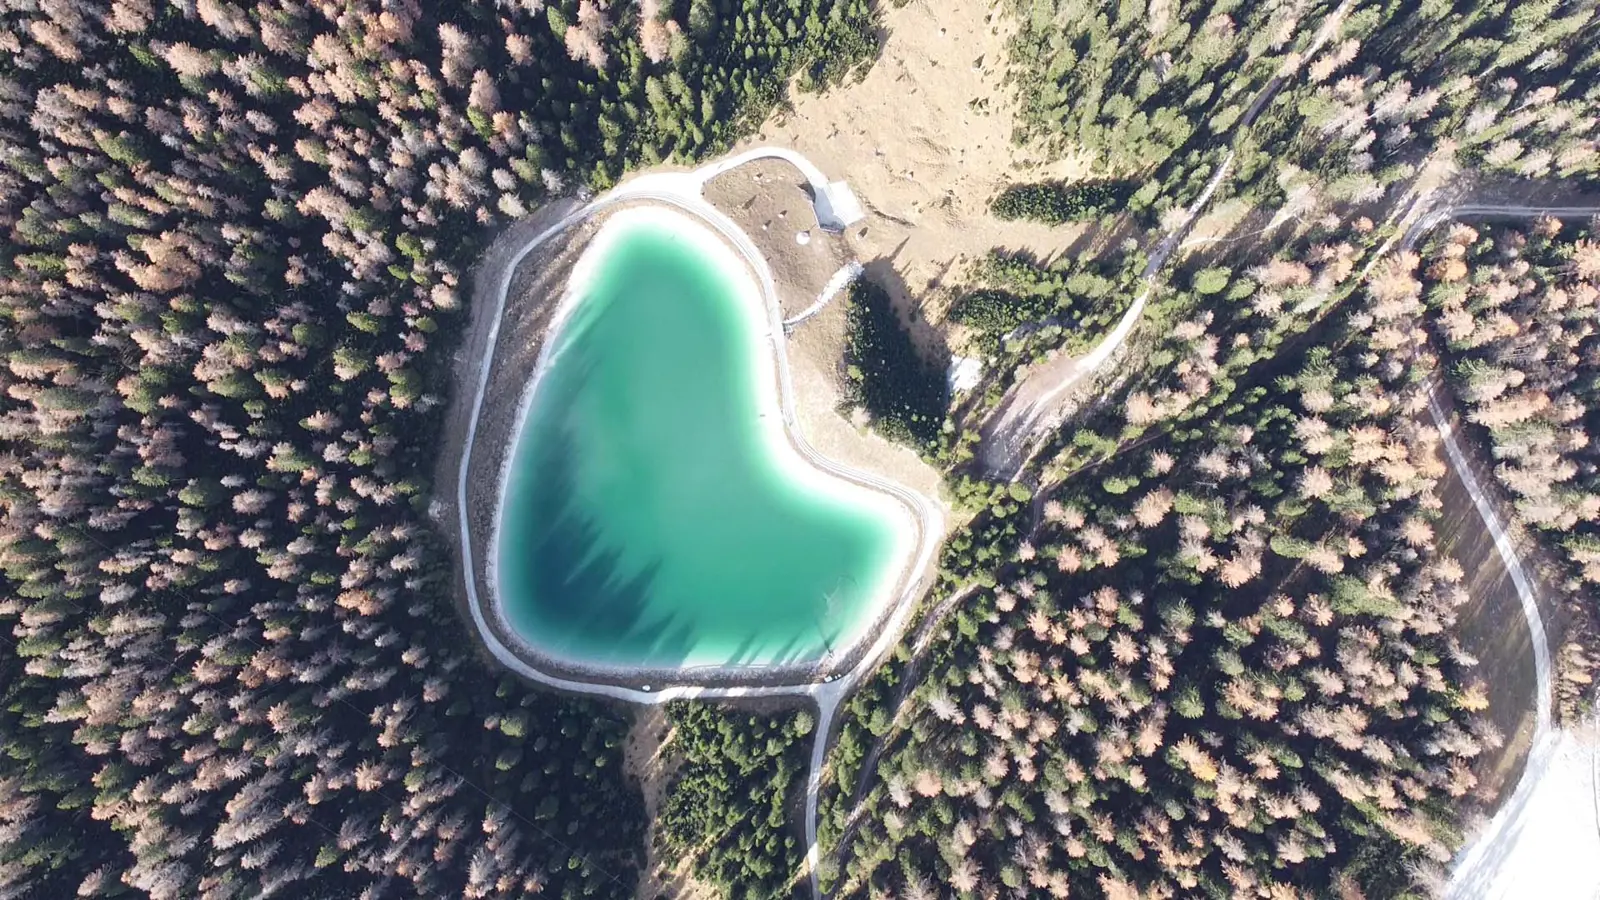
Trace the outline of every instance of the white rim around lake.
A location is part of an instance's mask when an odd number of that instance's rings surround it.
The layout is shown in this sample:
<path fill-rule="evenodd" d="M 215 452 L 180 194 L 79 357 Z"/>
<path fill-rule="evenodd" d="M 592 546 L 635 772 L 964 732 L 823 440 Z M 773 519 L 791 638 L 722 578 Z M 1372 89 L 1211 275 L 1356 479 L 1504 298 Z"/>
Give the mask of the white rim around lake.
<path fill-rule="evenodd" d="M 938 502 L 893 480 L 847 466 L 817 454 L 799 428 L 775 281 L 765 257 L 733 221 L 703 198 L 703 186 L 708 180 L 741 164 L 760 158 L 779 158 L 796 164 L 812 183 L 814 192 L 828 188 L 812 164 L 785 148 L 759 148 L 688 173 L 650 173 L 633 178 L 529 239 L 502 267 L 493 293 L 495 308 L 490 321 L 487 351 L 480 362 L 458 475 L 456 502 L 467 606 L 484 647 L 504 666 L 535 682 L 574 693 L 603 696 L 635 703 L 656 704 L 678 699 L 778 696 L 810 696 L 819 706 L 819 752 L 839 700 L 892 650 L 926 584 L 924 576 L 943 537 L 945 516 Z M 875 636 L 870 627 L 848 654 L 859 657 L 847 671 L 830 674 L 823 670 L 820 679 L 780 683 L 724 684 L 684 680 L 660 690 L 641 683 L 620 684 L 636 672 L 596 670 L 597 681 L 555 674 L 532 663 L 541 656 L 535 647 L 511 648 L 501 637 L 515 637 L 515 630 L 492 627 L 479 594 L 473 552 L 468 501 L 472 453 L 512 278 L 523 259 L 546 242 L 605 210 L 626 203 L 651 203 L 677 210 L 696 220 L 744 258 L 746 277 L 753 271 L 765 304 L 777 372 L 777 390 L 787 441 L 810 468 L 870 487 L 900 500 L 919 526 L 916 556 L 902 572 L 902 590 L 881 617 Z M 683 671 L 725 679 L 734 674 L 759 683 L 761 676 L 742 666 L 717 670 Z M 519 405 L 513 433 L 519 435 L 532 380 Z M 487 564 L 493 565 L 494 536 L 491 532 Z M 558 333 L 562 310 L 546 331 Z M 486 567 L 486 581 L 492 583 L 496 573 Z M 570 307 L 573 292 L 567 291 L 562 302 Z M 814 837 L 810 836 L 809 855 L 815 856 Z M 772 680 L 794 673 L 774 671 Z M 496 487 L 497 501 L 504 484 L 503 476 Z M 814 834 L 814 816 L 806 829 Z M 872 643 L 861 653 L 860 642 Z"/>
<path fill-rule="evenodd" d="M 805 493 L 842 506 L 862 510 L 894 524 L 894 545 L 874 584 L 868 586 L 862 608 L 842 631 L 844 647 L 853 651 L 866 638 L 872 624 L 882 618 L 915 553 L 918 524 L 911 509 L 897 497 L 867 483 L 826 472 L 809 463 L 790 438 L 782 416 L 781 387 L 775 359 L 785 351 L 783 327 L 774 328 L 759 287 L 748 264 L 713 231 L 684 212 L 664 206 L 645 205 L 624 208 L 611 214 L 584 248 L 572 268 L 550 323 L 546 326 L 533 373 L 518 400 L 509 441 L 497 476 L 496 503 L 485 561 L 485 580 L 494 621 L 516 648 L 536 660 L 553 662 L 562 669 L 621 680 L 645 673 L 710 671 L 759 677 L 765 669 L 792 672 L 824 662 L 820 659 L 778 666 L 730 665 L 692 661 L 678 666 L 619 665 L 550 649 L 515 627 L 508 612 L 507 591 L 501 581 L 502 523 L 513 472 L 525 438 L 527 421 L 540 387 L 556 364 L 575 314 L 592 293 L 617 245 L 641 229 L 658 229 L 671 241 L 688 243 L 695 258 L 712 266 L 734 293 L 733 305 L 749 351 L 744 353 L 758 396 L 757 435 L 767 459 L 773 462 L 786 480 Z"/>

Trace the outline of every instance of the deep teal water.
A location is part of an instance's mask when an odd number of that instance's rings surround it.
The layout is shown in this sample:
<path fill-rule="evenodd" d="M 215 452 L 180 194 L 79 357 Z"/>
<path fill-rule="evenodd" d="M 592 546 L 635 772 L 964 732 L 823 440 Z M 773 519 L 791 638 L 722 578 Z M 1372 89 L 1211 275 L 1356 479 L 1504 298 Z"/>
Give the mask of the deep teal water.
<path fill-rule="evenodd" d="M 586 278 L 579 304 L 558 334 L 551 366 L 536 390 L 511 460 L 496 552 L 503 608 L 512 627 L 539 651 L 569 664 L 648 667 L 806 663 L 857 641 L 879 612 L 909 551 L 908 515 L 888 496 L 839 481 L 803 463 L 781 432 L 762 302 L 749 279 L 729 270 L 738 258 L 700 225 L 678 214 L 625 212 L 613 216 L 591 247 L 595 274 Z"/>

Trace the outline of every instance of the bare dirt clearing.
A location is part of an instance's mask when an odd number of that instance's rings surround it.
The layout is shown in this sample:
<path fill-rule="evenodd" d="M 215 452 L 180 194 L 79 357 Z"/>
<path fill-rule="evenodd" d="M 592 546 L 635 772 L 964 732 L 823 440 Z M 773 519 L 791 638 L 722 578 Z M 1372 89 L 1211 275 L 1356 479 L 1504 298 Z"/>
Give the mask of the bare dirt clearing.
<path fill-rule="evenodd" d="M 836 271 L 855 256 L 844 237 L 820 229 L 805 178 L 794 166 L 782 160 L 767 159 L 750 162 L 710 180 L 705 186 L 704 197 L 739 225 L 769 263 L 777 286 L 782 314 L 785 321 L 810 306 Z"/>
<path fill-rule="evenodd" d="M 964 263 L 997 247 L 1030 252 L 1045 260 L 1065 252 L 1083 232 L 1084 226 L 1054 228 L 1034 223 L 1000 221 L 987 212 L 992 197 L 1011 182 L 1084 177 L 1088 167 L 1079 160 L 1047 162 L 1043 151 L 1013 146 L 1012 135 L 1016 120 L 1012 86 L 1003 83 L 1014 24 L 1001 13 L 1002 5 L 981 0 L 920 0 L 899 9 L 886 8 L 884 26 L 888 35 L 881 57 L 861 82 L 836 87 L 821 95 L 792 93 L 793 110 L 778 112 L 747 145 L 771 143 L 792 147 L 816 162 L 832 178 L 846 178 L 868 211 L 868 219 L 850 228 L 846 236 L 863 263 L 887 260 L 899 282 L 886 282 L 903 317 L 912 321 L 924 341 L 932 335 L 914 311 L 929 304 L 929 293 L 962 273 Z"/>
<path fill-rule="evenodd" d="M 762 160 L 746 164 L 713 179 L 706 184 L 705 197 L 741 227 L 766 258 L 777 282 L 782 312 L 786 318 L 811 305 L 830 278 L 862 249 L 851 246 L 847 237 L 823 232 L 819 227 L 804 178 L 795 167 L 781 160 Z M 845 297 L 841 295 L 788 334 L 787 346 L 800 428 L 818 452 L 842 463 L 896 481 L 930 497 L 940 497 L 941 476 L 910 449 L 885 440 L 858 423 L 849 422 L 837 412 L 844 398 Z M 800 232 L 809 235 L 806 244 L 795 240 Z M 929 335 L 929 342 L 938 342 L 938 335 Z M 859 223 L 849 233 L 860 232 Z"/>
<path fill-rule="evenodd" d="M 640 784 L 649 828 L 645 843 L 647 857 L 640 871 L 640 881 L 635 896 L 649 900 L 663 896 L 684 900 L 715 900 L 719 893 L 711 887 L 696 881 L 692 876 L 693 856 L 675 860 L 666 860 L 659 857 L 656 830 L 662 800 L 676 772 L 678 759 L 669 749 L 676 732 L 668 723 L 665 710 L 658 706 L 635 706 L 635 718 L 624 747 L 624 763 L 627 773 Z"/>

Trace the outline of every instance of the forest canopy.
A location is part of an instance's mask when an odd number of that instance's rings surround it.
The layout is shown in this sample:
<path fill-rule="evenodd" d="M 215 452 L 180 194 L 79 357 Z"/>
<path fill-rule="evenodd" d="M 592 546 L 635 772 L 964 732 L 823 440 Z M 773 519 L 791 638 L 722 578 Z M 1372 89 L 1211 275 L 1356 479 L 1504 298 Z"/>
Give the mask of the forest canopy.
<path fill-rule="evenodd" d="M 859 280 L 848 295 L 840 377 L 847 411 L 943 467 L 954 526 L 904 643 L 823 723 L 801 709 L 687 704 L 668 708 L 674 763 L 652 833 L 628 765 L 628 711 L 533 688 L 481 660 L 454 609 L 451 558 L 430 516 L 438 440 L 475 257 L 497 230 L 553 199 L 607 188 L 633 169 L 719 154 L 786 109 L 786 90 L 826 91 L 876 62 L 885 12 L 870 0 L 0 0 L 0 782 L 0 899 L 137 896 L 157 898 L 633 897 L 647 850 L 685 857 L 694 876 L 736 900 L 803 893 L 805 749 L 824 740 L 818 878 L 837 900 L 1029 897 L 1421 897 L 1437 891 L 1506 740 L 1484 715 L 1490 692 L 1462 635 L 1473 563 L 1443 548 L 1441 431 L 1426 413 L 1432 384 L 1447 388 L 1520 519 L 1558 560 L 1577 621 L 1560 653 L 1583 685 L 1597 655 L 1590 589 L 1600 574 L 1600 487 L 1586 425 L 1595 412 L 1600 248 L 1593 223 L 1447 223 L 1461 197 L 1515 207 L 1542 195 L 1580 196 L 1600 184 L 1600 23 L 1594 3 L 1016 1 L 986 23 L 1010 38 L 1007 127 L 1037 161 L 974 191 L 981 235 L 1070 237 L 1057 257 L 985 248 L 950 261 L 951 291 Z M 1138 299 L 1142 317 L 1102 370 L 1084 372 L 1012 481 L 997 479 L 977 452 L 988 418 L 1020 379 L 1085 355 Z M 986 377 L 953 404 L 929 335 L 967 340 Z M 958 217 L 955 187 L 915 217 Z M 1054 181 L 1068 157 L 1085 177 Z"/>
<path fill-rule="evenodd" d="M 496 226 L 578 186 L 606 187 L 627 168 L 669 158 L 689 160 L 725 147 L 767 116 L 791 77 L 816 90 L 876 54 L 876 17 L 865 0 L 560 2 L 343 3 L 127 0 L 104 3 L 0 3 L 0 568 L 0 733 L 0 897 L 148 895 L 156 898 L 631 897 L 643 848 L 643 807 L 622 772 L 623 711 L 548 694 L 492 672 L 472 652 L 451 604 L 450 561 L 426 516 L 435 445 L 470 263 Z"/>

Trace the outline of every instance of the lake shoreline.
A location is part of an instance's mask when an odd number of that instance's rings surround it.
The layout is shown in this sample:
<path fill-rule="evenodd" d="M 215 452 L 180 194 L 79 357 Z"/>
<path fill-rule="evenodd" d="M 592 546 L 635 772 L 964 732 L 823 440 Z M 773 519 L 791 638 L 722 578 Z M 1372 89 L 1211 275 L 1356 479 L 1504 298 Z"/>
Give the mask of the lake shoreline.
<path fill-rule="evenodd" d="M 685 666 L 614 665 L 554 653 L 523 636 L 506 617 L 495 559 L 498 522 L 508 473 L 537 385 L 540 365 L 548 365 L 545 348 L 577 306 L 583 285 L 572 280 L 584 256 L 591 250 L 613 216 L 645 209 L 688 220 L 711 240 L 724 239 L 685 212 L 650 203 L 630 202 L 595 212 L 564 228 L 515 267 L 505 301 L 502 326 L 491 359 L 491 372 L 469 468 L 468 504 L 472 545 L 482 550 L 474 556 L 482 561 L 473 573 L 481 603 L 498 640 L 534 667 L 560 679 L 632 689 L 695 688 L 734 689 L 776 686 L 790 690 L 823 681 L 852 668 L 867 651 L 870 638 L 886 626 L 894 610 L 894 594 L 908 589 L 912 560 L 905 560 L 854 640 L 830 659 L 752 667 L 717 663 Z M 781 325 L 776 341 L 769 329 L 758 335 L 762 349 L 753 355 L 774 404 L 782 400 L 774 353 L 781 352 Z M 805 468 L 807 479 L 835 482 L 805 459 L 786 428 L 780 428 L 790 451 L 783 455 L 790 465 Z M 903 541 L 913 549 L 924 540 L 918 515 L 907 509 Z M 732 247 L 728 248 L 740 265 L 739 279 L 750 282 L 764 308 L 747 262 Z M 852 485 L 837 485 L 836 490 L 876 489 L 851 478 Z"/>
<path fill-rule="evenodd" d="M 821 666 L 670 668 L 574 666 L 541 656 L 498 621 L 480 561 L 495 514 L 499 473 L 515 411 L 564 283 L 562 278 L 594 229 L 614 210 L 644 204 L 671 207 L 699 221 L 731 247 L 759 277 L 768 314 L 781 335 L 781 312 L 774 305 L 777 293 L 765 258 L 728 216 L 701 197 L 703 182 L 757 155 L 753 153 L 690 173 L 661 172 L 641 176 L 582 208 L 570 200 L 559 201 L 516 224 L 492 245 L 474 274 L 474 303 L 469 333 L 457 360 L 456 391 L 448 419 L 465 427 L 448 435 L 440 472 L 454 473 L 455 497 L 436 497 L 431 513 L 443 526 L 455 521 L 459 608 L 473 621 L 487 654 L 518 674 L 556 690 L 648 704 L 689 697 L 771 697 L 816 694 L 838 678 L 854 678 L 888 654 L 916 603 L 936 575 L 935 552 L 944 532 L 945 507 L 925 494 L 881 474 L 878 466 L 860 470 L 819 455 L 800 432 L 787 435 L 811 466 L 895 496 L 907 507 L 915 524 L 916 557 L 899 575 L 899 592 L 879 609 L 857 643 Z M 782 389 L 785 423 L 798 430 L 794 390 Z M 808 418 L 839 415 L 833 408 L 813 409 L 822 398 L 802 397 Z M 780 353 L 775 361 L 780 385 L 788 386 L 788 357 Z"/>
<path fill-rule="evenodd" d="M 793 635 L 803 647 L 793 661 L 772 659 L 773 639 L 756 629 L 741 638 L 732 633 L 717 641 L 714 623 L 708 646 L 705 619 L 692 609 L 683 612 L 689 622 L 699 619 L 686 661 L 667 664 L 646 659 L 637 663 L 596 657 L 593 632 L 585 639 L 583 626 L 567 629 L 554 623 L 524 583 L 513 598 L 503 565 L 508 514 L 529 497 L 512 491 L 515 475 L 527 464 L 525 443 L 536 440 L 539 425 L 528 421 L 542 392 L 550 390 L 563 352 L 574 339 L 580 312 L 612 273 L 611 261 L 634 241 L 685 242 L 685 258 L 704 268 L 725 291 L 713 303 L 742 334 L 732 356 L 749 364 L 748 383 L 759 417 L 746 423 L 767 464 L 780 474 L 785 490 L 839 514 L 873 518 L 889 543 L 881 570 L 874 572 L 868 586 L 832 619 L 844 623 L 836 634 L 838 646 L 855 648 L 902 584 L 919 539 L 915 514 L 891 494 L 858 480 L 822 471 L 809 462 L 782 422 L 782 386 L 775 354 L 785 352 L 782 328 L 773 329 L 755 275 L 736 250 L 688 213 L 659 205 L 629 205 L 608 214 L 590 232 L 565 273 L 565 288 L 545 325 L 534 371 L 518 401 L 497 477 L 496 510 L 485 554 L 487 596 L 501 630 L 517 634 L 519 646 L 565 669 L 592 675 L 609 671 L 632 678 L 645 671 L 669 678 L 671 673 L 746 670 L 760 674 L 826 674 L 848 655 L 822 650 L 831 643 L 826 636 Z M 740 641 L 757 643 L 746 663 L 725 658 Z M 617 644 L 651 638 L 648 628 L 619 635 Z M 535 632 L 542 627 L 570 646 L 559 649 Z M 518 520 L 519 540 L 526 540 L 526 520 Z M 570 647 L 573 642 L 589 644 L 588 652 Z M 773 614 L 796 611 L 780 605 Z M 767 592 L 752 587 L 751 598 Z"/>

